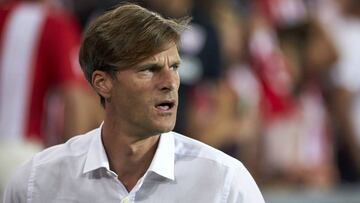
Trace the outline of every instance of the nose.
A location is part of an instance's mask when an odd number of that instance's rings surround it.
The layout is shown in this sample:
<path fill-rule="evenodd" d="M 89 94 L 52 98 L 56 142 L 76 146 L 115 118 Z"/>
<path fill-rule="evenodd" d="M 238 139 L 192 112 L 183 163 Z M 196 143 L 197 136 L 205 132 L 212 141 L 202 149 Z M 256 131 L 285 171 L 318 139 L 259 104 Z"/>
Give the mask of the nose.
<path fill-rule="evenodd" d="M 166 92 L 169 91 L 178 90 L 180 81 L 178 72 L 175 70 L 168 67 L 166 67 L 161 71 L 159 79 L 159 89 Z"/>

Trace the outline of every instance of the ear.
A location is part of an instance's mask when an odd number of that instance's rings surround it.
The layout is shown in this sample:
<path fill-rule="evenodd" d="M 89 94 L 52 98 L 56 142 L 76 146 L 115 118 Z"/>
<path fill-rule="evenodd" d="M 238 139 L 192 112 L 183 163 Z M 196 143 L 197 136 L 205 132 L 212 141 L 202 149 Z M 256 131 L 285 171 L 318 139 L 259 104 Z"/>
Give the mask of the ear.
<path fill-rule="evenodd" d="M 112 83 L 112 79 L 110 75 L 103 71 L 101 71 L 97 70 L 93 72 L 92 77 L 92 85 L 96 92 L 106 99 L 110 98 L 113 85 Z"/>

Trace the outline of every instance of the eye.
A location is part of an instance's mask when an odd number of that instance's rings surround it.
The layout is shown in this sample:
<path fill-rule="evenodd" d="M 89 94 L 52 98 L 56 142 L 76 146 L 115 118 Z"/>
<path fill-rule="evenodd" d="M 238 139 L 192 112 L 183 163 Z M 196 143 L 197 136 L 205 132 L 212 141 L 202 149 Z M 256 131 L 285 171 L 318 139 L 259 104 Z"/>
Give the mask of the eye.
<path fill-rule="evenodd" d="M 180 64 L 176 64 L 178 63 L 174 64 L 173 64 L 170 68 L 175 71 L 178 71 Z"/>
<path fill-rule="evenodd" d="M 146 73 L 151 73 L 155 71 L 155 68 L 151 67 L 143 69 L 140 71 Z"/>
<path fill-rule="evenodd" d="M 150 74 L 155 72 L 159 69 L 158 68 L 157 66 L 152 66 L 153 65 L 149 66 L 146 66 L 141 69 L 140 70 L 139 72 L 146 74 Z"/>

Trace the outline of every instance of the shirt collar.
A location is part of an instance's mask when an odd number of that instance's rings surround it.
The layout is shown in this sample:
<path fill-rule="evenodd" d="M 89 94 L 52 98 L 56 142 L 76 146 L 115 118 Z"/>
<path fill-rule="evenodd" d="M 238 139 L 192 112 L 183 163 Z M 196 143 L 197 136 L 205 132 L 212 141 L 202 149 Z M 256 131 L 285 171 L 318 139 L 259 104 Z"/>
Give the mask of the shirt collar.
<path fill-rule="evenodd" d="M 174 138 L 171 132 L 169 133 L 165 133 L 160 136 L 160 140 L 156 151 L 152 161 L 148 170 L 149 171 L 155 172 L 157 174 L 172 180 L 174 180 L 174 167 L 175 161 L 174 163 L 175 155 L 175 149 Z"/>
<path fill-rule="evenodd" d="M 105 168 L 110 171 L 109 166 L 109 162 L 104 148 L 103 145 L 101 137 L 101 133 L 102 125 L 97 129 L 89 136 L 93 136 L 90 144 L 85 163 L 83 171 L 83 173 L 85 173 L 101 168 Z M 90 135 L 85 135 L 88 136 Z"/>
<path fill-rule="evenodd" d="M 175 149 L 174 138 L 172 133 L 165 133 L 160 136 L 159 144 L 156 151 L 152 161 L 148 170 L 153 172 L 159 175 L 169 179 L 174 180 L 174 169 Z M 84 166 L 83 173 L 87 173 L 94 170 L 101 168 L 105 168 L 110 171 L 109 162 L 101 138 L 101 134 L 102 124 L 99 128 L 92 132 L 93 137 L 91 141 Z"/>

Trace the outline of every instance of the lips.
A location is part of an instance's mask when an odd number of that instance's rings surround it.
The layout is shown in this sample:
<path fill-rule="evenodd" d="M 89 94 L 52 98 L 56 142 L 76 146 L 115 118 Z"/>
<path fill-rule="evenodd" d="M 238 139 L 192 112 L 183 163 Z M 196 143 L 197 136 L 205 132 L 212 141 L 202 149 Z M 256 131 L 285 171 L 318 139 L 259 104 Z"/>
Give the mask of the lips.
<path fill-rule="evenodd" d="M 162 100 L 164 101 L 157 102 L 155 106 L 156 109 L 163 112 L 171 111 L 173 108 L 174 110 L 174 108 L 176 104 L 175 100 Z"/>

